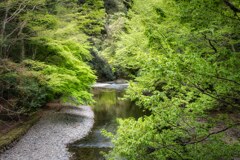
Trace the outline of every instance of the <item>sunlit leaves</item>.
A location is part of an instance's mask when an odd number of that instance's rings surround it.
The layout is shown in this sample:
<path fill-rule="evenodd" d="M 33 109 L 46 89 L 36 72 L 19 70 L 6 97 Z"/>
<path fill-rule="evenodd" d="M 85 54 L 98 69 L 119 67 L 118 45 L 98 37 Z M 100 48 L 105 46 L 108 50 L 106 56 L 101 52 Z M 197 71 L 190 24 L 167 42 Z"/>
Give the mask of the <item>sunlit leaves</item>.
<path fill-rule="evenodd" d="M 129 12 L 128 31 L 119 35 L 120 39 L 116 44 L 116 49 L 112 57 L 113 64 L 122 67 L 127 71 L 131 71 L 134 67 L 138 67 L 138 73 L 127 91 L 127 97 L 134 101 L 143 108 L 151 111 L 151 116 L 142 119 L 137 121 L 131 120 L 125 120 L 121 121 L 117 134 L 113 139 L 115 146 L 114 150 L 109 154 L 111 158 L 115 155 L 128 159 L 218 159 L 222 157 L 229 159 L 239 155 L 239 141 L 235 144 L 224 141 L 223 136 L 230 137 L 223 132 L 214 133 L 229 125 L 237 122 L 231 118 L 222 118 L 226 115 L 228 117 L 230 112 L 238 112 L 240 107 L 239 102 L 239 93 L 240 89 L 239 80 L 239 56 L 240 52 L 239 45 L 239 26 L 240 22 L 233 14 L 231 10 L 224 2 L 219 0 L 209 1 L 180 1 L 176 0 L 164 1 L 153 1 L 155 0 L 143 1 L 135 0 L 132 12 Z M 233 4 L 239 7 L 239 3 L 233 0 Z M 145 141 L 139 141 L 144 137 Z M 150 128 L 143 128 L 147 125 Z M 126 143 L 125 139 L 130 139 Z M 212 151 L 209 153 L 207 148 Z M 145 134 L 149 136 L 146 139 Z"/>

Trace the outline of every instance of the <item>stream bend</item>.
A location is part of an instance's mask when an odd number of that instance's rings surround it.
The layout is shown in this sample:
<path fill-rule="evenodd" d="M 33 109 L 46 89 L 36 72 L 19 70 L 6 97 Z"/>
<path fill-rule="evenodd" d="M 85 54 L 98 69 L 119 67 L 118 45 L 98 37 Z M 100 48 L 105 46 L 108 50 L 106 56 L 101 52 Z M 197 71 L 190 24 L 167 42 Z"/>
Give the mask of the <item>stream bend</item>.
<path fill-rule="evenodd" d="M 54 111 L 50 111 L 43 116 L 38 123 L 37 123 L 28 131 L 26 135 L 24 135 L 16 145 L 12 148 L 3 153 L 0 157 L 1 160 L 68 160 L 71 155 L 66 148 L 67 144 L 71 143 L 86 136 L 93 126 L 94 122 L 94 114 L 89 106 L 81 106 L 79 107 L 70 107 L 64 108 L 58 112 Z"/>

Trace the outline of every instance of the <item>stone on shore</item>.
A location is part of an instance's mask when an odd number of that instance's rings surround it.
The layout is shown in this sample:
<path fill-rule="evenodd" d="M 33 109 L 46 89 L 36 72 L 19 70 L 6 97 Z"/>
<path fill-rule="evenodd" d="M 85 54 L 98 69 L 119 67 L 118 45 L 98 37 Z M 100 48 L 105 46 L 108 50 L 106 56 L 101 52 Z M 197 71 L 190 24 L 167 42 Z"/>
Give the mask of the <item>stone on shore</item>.
<path fill-rule="evenodd" d="M 89 106 L 82 106 L 78 107 L 67 107 L 58 112 L 56 111 L 50 111 L 41 118 L 39 122 L 34 125 L 20 140 L 14 147 L 6 151 L 0 155 L 0 160 L 68 160 L 71 156 L 67 149 L 67 144 L 71 143 L 82 138 L 86 136 L 91 129 L 94 123 L 94 114 Z"/>

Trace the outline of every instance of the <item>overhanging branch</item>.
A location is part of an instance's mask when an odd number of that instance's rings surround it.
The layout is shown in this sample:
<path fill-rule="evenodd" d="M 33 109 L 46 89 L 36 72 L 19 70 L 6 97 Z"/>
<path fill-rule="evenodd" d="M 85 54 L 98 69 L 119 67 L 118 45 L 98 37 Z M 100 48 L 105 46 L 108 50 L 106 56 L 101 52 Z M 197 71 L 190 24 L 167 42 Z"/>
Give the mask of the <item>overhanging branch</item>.
<path fill-rule="evenodd" d="M 188 142 L 184 143 L 184 145 L 193 144 L 199 143 L 204 141 L 208 139 L 210 136 L 214 135 L 227 131 L 227 130 L 232 128 L 236 126 L 239 126 L 240 124 L 240 122 L 236 123 L 223 129 L 213 132 L 210 133 L 204 137 L 199 139 L 199 140 Z"/>
<path fill-rule="evenodd" d="M 240 13 L 240 9 L 235 6 L 230 2 L 227 0 L 223 0 L 226 5 L 234 12 L 235 16 L 237 16 L 237 13 Z"/>

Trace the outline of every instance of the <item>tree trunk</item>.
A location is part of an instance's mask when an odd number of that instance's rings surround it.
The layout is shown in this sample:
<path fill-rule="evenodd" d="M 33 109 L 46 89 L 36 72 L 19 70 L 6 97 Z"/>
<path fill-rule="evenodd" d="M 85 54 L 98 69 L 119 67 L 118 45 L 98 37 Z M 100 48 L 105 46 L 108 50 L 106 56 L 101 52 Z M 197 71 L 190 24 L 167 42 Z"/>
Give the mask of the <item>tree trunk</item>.
<path fill-rule="evenodd" d="M 0 53 L 0 57 L 2 58 L 6 55 L 5 51 L 6 51 L 4 47 L 5 39 L 5 33 L 7 21 L 9 10 L 9 9 L 10 8 L 6 7 L 5 13 L 2 26 L 1 30 L 0 41 L 0 48 L 1 46 Z"/>
<path fill-rule="evenodd" d="M 21 39 L 21 51 L 20 56 L 21 54 L 21 61 L 25 59 L 25 45 L 24 40 L 23 29 L 25 26 L 27 22 L 25 20 L 21 25 L 18 35 Z"/>
<path fill-rule="evenodd" d="M 25 59 L 25 46 L 24 39 L 21 39 L 21 61 Z"/>

